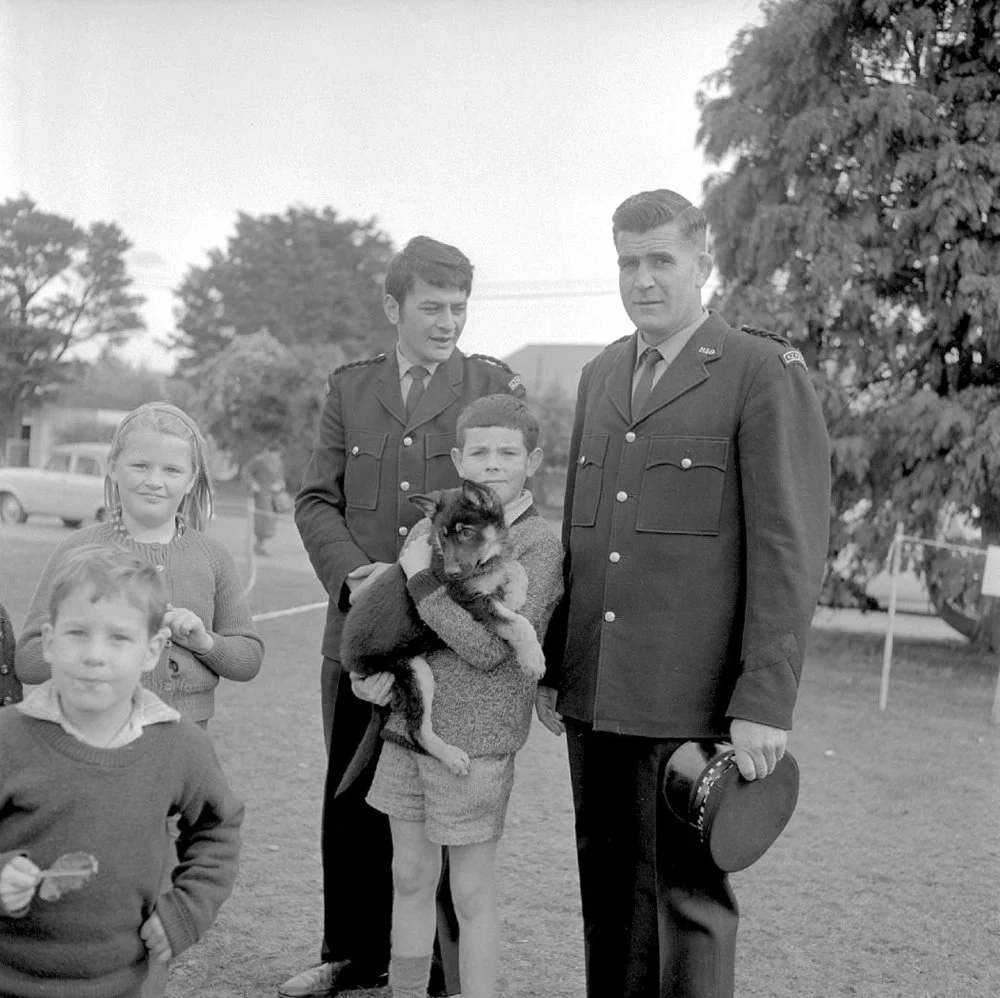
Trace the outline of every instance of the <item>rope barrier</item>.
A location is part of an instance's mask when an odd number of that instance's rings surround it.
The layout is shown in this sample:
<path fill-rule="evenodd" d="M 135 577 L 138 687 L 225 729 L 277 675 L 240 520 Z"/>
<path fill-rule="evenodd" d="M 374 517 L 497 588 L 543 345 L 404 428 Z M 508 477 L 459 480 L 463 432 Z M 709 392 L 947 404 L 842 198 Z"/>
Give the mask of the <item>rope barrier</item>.
<path fill-rule="evenodd" d="M 897 533 L 894 537 L 886 558 L 886 564 L 891 563 L 897 543 L 910 544 L 914 546 L 921 546 L 971 552 L 982 556 L 986 556 L 986 549 L 980 546 L 958 544 L 950 542 L 930 540 L 909 535 Z"/>

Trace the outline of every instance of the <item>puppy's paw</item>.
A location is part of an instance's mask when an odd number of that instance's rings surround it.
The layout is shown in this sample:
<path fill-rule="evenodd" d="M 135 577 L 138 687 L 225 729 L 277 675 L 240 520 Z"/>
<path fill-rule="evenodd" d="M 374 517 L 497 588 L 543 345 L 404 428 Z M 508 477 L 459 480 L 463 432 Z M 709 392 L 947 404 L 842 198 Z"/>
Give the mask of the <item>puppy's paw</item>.
<path fill-rule="evenodd" d="M 541 679 L 545 672 L 545 663 L 543 651 L 539 643 L 535 640 L 522 646 L 518 652 L 518 660 L 523 672 L 532 678 Z"/>
<path fill-rule="evenodd" d="M 471 760 L 467 753 L 456 746 L 443 743 L 435 754 L 438 759 L 456 776 L 468 776 L 471 771 Z"/>

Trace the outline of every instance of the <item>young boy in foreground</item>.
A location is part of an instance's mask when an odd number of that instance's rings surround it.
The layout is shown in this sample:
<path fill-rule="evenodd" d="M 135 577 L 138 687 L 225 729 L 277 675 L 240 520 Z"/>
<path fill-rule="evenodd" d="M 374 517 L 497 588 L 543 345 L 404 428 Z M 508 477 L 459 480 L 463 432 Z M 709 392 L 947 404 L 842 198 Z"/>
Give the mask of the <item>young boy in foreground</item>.
<path fill-rule="evenodd" d="M 165 963 L 201 938 L 230 892 L 237 872 L 243 805 L 230 791 L 206 733 L 140 686 L 140 676 L 156 666 L 169 631 L 162 625 L 169 598 L 154 565 L 118 549 L 88 546 L 70 553 L 52 582 L 49 622 L 43 627 L 43 652 L 53 675 L 14 709 L 0 711 L 0 994 L 5 996 L 72 995 L 76 998 L 127 998 L 139 995 L 152 961 Z M 178 864 L 171 889 L 160 895 L 168 846 L 167 817 L 178 815 Z M 67 862 L 79 875 L 52 872 Z"/>
<path fill-rule="evenodd" d="M 425 998 L 435 929 L 435 893 L 441 865 L 441 846 L 449 847 L 451 889 L 459 922 L 460 972 L 463 998 L 493 998 L 498 970 L 499 926 L 496 901 L 495 858 L 513 782 L 514 756 L 527 740 L 537 682 L 524 674 L 509 645 L 448 598 L 442 579 L 435 575 L 428 536 L 429 520 L 415 525 L 399 559 L 421 619 L 449 646 L 427 656 L 436 681 L 431 720 L 436 732 L 447 742 L 464 750 L 471 758 L 471 773 L 458 777 L 434 757 L 415 753 L 390 740 L 384 744 L 367 802 L 389 816 L 393 845 L 393 899 L 390 976 L 393 998 Z M 528 579 L 527 599 L 521 610 L 541 638 L 552 610 L 561 593 L 561 544 L 536 509 L 523 483 L 541 464 L 537 421 L 524 403 L 508 395 L 491 395 L 471 403 L 458 417 L 453 461 L 461 477 L 491 487 L 503 503 L 511 556 L 522 564 Z M 388 703 L 392 676 L 384 673 L 354 684 L 361 697 Z M 406 735 L 400 716 L 393 715 L 387 723 L 387 735 Z"/>

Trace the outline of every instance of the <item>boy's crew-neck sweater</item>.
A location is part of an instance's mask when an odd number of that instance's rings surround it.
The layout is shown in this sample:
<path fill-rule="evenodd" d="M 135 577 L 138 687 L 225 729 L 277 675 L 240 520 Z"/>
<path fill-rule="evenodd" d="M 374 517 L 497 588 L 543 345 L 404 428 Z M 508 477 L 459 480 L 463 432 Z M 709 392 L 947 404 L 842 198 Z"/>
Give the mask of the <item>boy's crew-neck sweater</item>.
<path fill-rule="evenodd" d="M 98 871 L 80 888 L 51 901 L 35 896 L 24 914 L 13 916 L 0 904 L 0 995 L 22 998 L 54 994 L 84 998 L 120 998 L 137 995 L 149 967 L 139 929 L 150 913 L 157 911 L 175 956 L 200 939 L 231 890 L 237 872 L 243 805 L 231 792 L 206 733 L 188 720 L 150 725 L 139 739 L 120 749 L 102 749 L 80 741 L 52 723 L 27 716 L 16 709 L 0 711 L 0 869 L 15 855 L 24 854 L 43 870 L 65 853 L 86 852 L 97 858 Z M 168 846 L 167 816 L 179 814 L 178 862 L 171 890 L 160 895 Z"/>
<path fill-rule="evenodd" d="M 537 681 L 523 673 L 509 645 L 487 626 L 480 623 L 449 597 L 444 582 L 432 569 L 416 573 L 407 583 L 421 619 L 449 646 L 425 656 L 432 669 L 435 686 L 431 717 L 433 729 L 445 741 L 462 749 L 473 757 L 510 755 L 521 749 L 529 733 Z M 511 556 L 522 564 L 528 579 L 527 600 L 519 612 L 528 619 L 541 641 L 554 607 L 562 593 L 562 550 L 560 541 L 533 505 L 508 528 Z M 404 719 L 395 711 L 386 723 L 385 734 L 394 741 L 408 743 Z M 410 536 L 428 532 L 429 520 L 420 520 Z"/>
<path fill-rule="evenodd" d="M 203 655 L 196 655 L 177 645 L 168 646 L 153 672 L 143 674 L 142 684 L 191 721 L 211 719 L 214 712 L 214 691 L 220 677 L 237 681 L 248 681 L 258 674 L 263 657 L 263 644 L 255 629 L 235 562 L 222 544 L 207 534 L 189 527 L 166 543 L 142 543 L 117 530 L 112 523 L 99 523 L 74 532 L 55 549 L 40 578 L 16 650 L 16 672 L 22 682 L 37 684 L 50 678 L 50 670 L 42 655 L 41 629 L 48 616 L 52 578 L 67 552 L 88 544 L 120 547 L 153 563 L 164 575 L 172 606 L 191 610 L 201 619 L 215 640 L 212 649 Z"/>

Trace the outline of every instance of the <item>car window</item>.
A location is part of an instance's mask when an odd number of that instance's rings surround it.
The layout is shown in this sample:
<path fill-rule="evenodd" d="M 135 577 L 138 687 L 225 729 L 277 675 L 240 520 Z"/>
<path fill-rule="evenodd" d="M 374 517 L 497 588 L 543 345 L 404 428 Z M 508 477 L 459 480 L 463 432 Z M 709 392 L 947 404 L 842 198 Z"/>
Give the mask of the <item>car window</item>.
<path fill-rule="evenodd" d="M 96 459 L 88 456 L 78 455 L 76 461 L 75 472 L 80 474 L 99 477 L 101 474 L 100 466 Z"/>
<path fill-rule="evenodd" d="M 51 471 L 64 472 L 69 470 L 71 458 L 71 454 L 58 453 L 50 456 L 45 468 Z"/>

